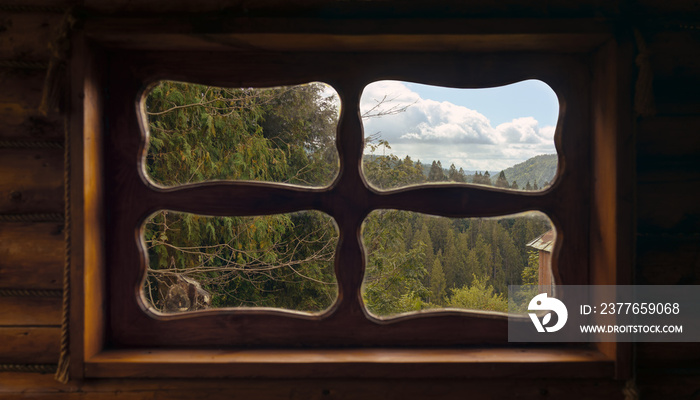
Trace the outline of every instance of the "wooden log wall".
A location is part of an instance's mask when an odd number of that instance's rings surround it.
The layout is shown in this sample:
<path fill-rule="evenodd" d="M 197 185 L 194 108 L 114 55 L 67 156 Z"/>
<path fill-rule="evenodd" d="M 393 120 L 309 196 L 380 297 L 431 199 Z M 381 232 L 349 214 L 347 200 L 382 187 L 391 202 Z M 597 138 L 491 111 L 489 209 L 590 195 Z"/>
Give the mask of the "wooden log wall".
<path fill-rule="evenodd" d="M 0 1 L 0 398 L 95 399 L 194 398 L 413 398 L 434 397 L 463 399 L 468 395 L 478 398 L 625 398 L 691 398 L 700 392 L 700 343 L 667 344 L 661 343 L 640 343 L 635 346 L 636 389 L 624 390 L 625 383 L 611 380 L 498 380 L 462 381 L 443 380 L 421 381 L 374 380 L 368 381 L 327 380 L 267 381 L 180 381 L 104 380 L 63 385 L 55 381 L 50 373 L 58 362 L 60 334 L 62 271 L 64 261 L 63 224 L 63 116 L 55 112 L 44 115 L 38 110 L 50 54 L 48 44 L 60 25 L 63 10 L 72 4 L 71 0 Z M 700 102 L 700 17 L 694 26 L 685 22 L 652 25 L 643 31 L 653 72 L 655 114 L 636 119 L 637 182 L 637 247 L 635 277 L 636 284 L 700 285 Z M 596 16 L 599 9 L 606 13 L 620 12 L 628 2 L 569 1 L 566 6 L 528 6 L 526 1 L 512 0 L 506 2 L 485 0 L 478 2 L 473 12 L 488 16 L 532 16 L 545 18 L 557 13 L 566 16 Z M 203 2 L 185 1 L 134 2 L 117 0 L 95 2 L 87 0 L 85 6 L 104 13 L 166 10 L 196 12 Z M 700 3 L 653 0 L 642 0 L 631 6 L 641 15 L 670 15 L 669 20 L 694 21 L 687 15 L 698 15 Z M 263 1 L 254 6 L 302 13 L 322 14 L 319 1 Z M 433 10 L 468 12 L 460 1 L 443 0 Z M 215 11 L 223 4 L 249 4 L 241 1 L 217 1 L 206 4 Z M 392 1 L 385 1 L 384 11 L 391 14 Z M 420 2 L 404 2 L 420 9 Z"/>
<path fill-rule="evenodd" d="M 639 118 L 637 136 L 637 229 L 638 233 L 636 283 L 648 285 L 700 285 L 700 163 L 700 97 L 697 92 L 700 87 L 700 31 L 687 28 L 670 31 L 652 31 L 647 34 L 650 58 L 654 73 L 654 95 L 656 115 Z M 640 391 L 652 397 L 677 398 L 693 398 L 700 389 L 700 343 L 637 343 L 636 348 L 637 379 Z"/>
<path fill-rule="evenodd" d="M 0 370 L 10 370 L 47 372 L 53 370 L 58 361 L 60 337 L 64 248 L 63 151 L 63 118 L 56 111 L 43 116 L 39 109 L 50 53 L 47 45 L 62 17 L 60 5 L 35 4 L 27 3 L 14 6 L 0 5 Z"/>

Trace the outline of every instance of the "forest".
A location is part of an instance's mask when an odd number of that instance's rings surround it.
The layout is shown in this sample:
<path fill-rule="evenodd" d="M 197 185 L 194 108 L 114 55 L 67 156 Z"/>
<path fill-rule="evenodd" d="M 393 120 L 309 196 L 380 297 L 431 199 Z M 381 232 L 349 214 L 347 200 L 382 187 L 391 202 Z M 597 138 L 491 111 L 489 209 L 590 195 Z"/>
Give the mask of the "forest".
<path fill-rule="evenodd" d="M 340 169 L 335 143 L 339 104 L 324 84 L 316 83 L 288 87 L 228 89 L 180 82 L 162 81 L 152 87 L 141 105 L 148 121 L 148 145 L 144 164 L 145 176 L 158 186 L 167 187 L 214 180 L 252 180 L 318 187 L 331 184 Z M 333 265 L 338 235 L 333 218 L 319 211 L 248 217 L 215 217 L 162 210 L 151 216 L 144 225 L 142 243 L 149 259 L 142 299 L 154 310 L 167 313 L 226 307 L 267 307 L 318 313 L 330 307 L 338 294 Z M 508 311 L 507 285 L 538 283 L 538 255 L 525 244 L 552 228 L 545 214 L 533 212 L 499 218 L 450 219 L 398 210 L 374 210 L 365 220 L 361 234 L 367 258 L 362 294 L 365 305 L 372 314 L 381 317 L 422 310 L 445 308 Z M 445 169 L 437 159 L 428 166 L 408 156 L 401 158 L 391 154 L 391 145 L 375 133 L 365 136 L 366 149 L 362 168 L 366 181 L 379 190 L 436 182 L 468 183 L 523 190 L 536 190 L 546 187 L 553 178 L 552 156 L 538 156 L 551 166 L 544 173 L 537 163 L 526 166 L 537 175 L 523 186 L 527 174 L 519 174 L 520 184 L 503 170 L 493 179 L 488 171 L 467 174 L 453 165 Z M 380 100 L 377 107 L 363 112 L 362 118 L 379 118 L 404 111 Z"/>

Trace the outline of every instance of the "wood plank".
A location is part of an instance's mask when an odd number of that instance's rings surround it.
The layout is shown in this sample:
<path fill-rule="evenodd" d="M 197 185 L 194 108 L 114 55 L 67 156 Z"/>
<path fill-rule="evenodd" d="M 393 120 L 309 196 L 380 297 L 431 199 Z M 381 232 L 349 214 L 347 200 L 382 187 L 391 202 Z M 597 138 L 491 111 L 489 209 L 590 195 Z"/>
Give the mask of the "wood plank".
<path fill-rule="evenodd" d="M 17 326 L 60 326 L 62 314 L 62 297 L 43 297 L 21 296 L 0 296 L 0 327 Z"/>
<path fill-rule="evenodd" d="M 12 214 L 17 213 L 63 213 L 63 150 L 57 149 L 0 149 L 0 213 Z"/>
<path fill-rule="evenodd" d="M 655 77 L 664 78 L 683 75 L 690 76 L 700 74 L 700 41 L 697 40 L 697 34 L 691 30 L 676 30 L 664 30 L 656 32 L 652 35 L 647 35 L 646 39 L 651 63 Z M 676 26 L 680 27 L 681 24 L 691 25 L 691 23 L 677 20 Z"/>
<path fill-rule="evenodd" d="M 50 57 L 49 42 L 55 37 L 56 31 L 62 20 L 62 14 L 56 13 L 17 13 L 3 12 L 0 16 L 0 60 L 22 60 L 47 61 Z"/>
<path fill-rule="evenodd" d="M 695 369 L 695 373 L 700 373 L 700 365 L 697 360 L 700 360 L 700 343 L 696 342 L 684 343 L 661 343 L 650 342 L 646 343 L 638 343 L 636 347 L 637 349 L 637 366 L 640 368 L 654 369 L 658 370 L 671 368 L 676 369 L 684 369 L 691 368 Z"/>
<path fill-rule="evenodd" d="M 700 237 L 692 237 L 687 238 L 650 236 L 652 237 L 639 237 L 637 243 L 637 284 L 668 285 L 696 285 L 700 284 Z"/>
<path fill-rule="evenodd" d="M 426 7 L 424 2 L 366 1 L 362 3 L 333 0 L 272 0 L 249 2 L 238 0 L 210 0 L 199 6 L 190 1 L 151 0 L 147 2 L 137 2 L 122 0 L 87 0 L 83 2 L 90 11 L 112 14 L 148 14 L 208 12 L 212 13 L 221 12 L 244 14 L 250 13 L 275 16 L 298 16 L 319 15 L 333 17 L 340 15 L 372 15 L 376 17 L 398 16 L 407 17 L 426 17 Z M 464 16 L 471 17 L 490 17 L 494 15 L 515 17 L 532 16 L 551 17 L 553 11 L 558 11 L 562 15 L 571 16 L 573 11 L 578 16 L 584 16 L 587 9 L 589 16 L 606 15 L 619 9 L 616 3 L 595 3 L 596 7 L 592 9 L 590 1 L 582 0 L 575 0 L 544 6 L 520 0 L 484 0 L 474 3 L 457 2 L 452 0 L 434 0 L 428 12 L 431 16 L 444 17 Z"/>
<path fill-rule="evenodd" d="M 63 141 L 63 123 L 60 116 L 54 114 L 47 116 L 42 115 L 38 110 L 43 90 L 46 71 L 42 69 L 30 69 L 0 68 L 0 85 L 3 89 L 0 93 L 0 140 L 17 140 L 34 141 L 38 140 Z"/>
<path fill-rule="evenodd" d="M 686 75 L 677 74 L 670 77 L 658 76 L 654 76 L 654 98 L 658 115 L 696 115 L 700 114 L 700 98 L 694 89 L 700 86 L 700 74 Z"/>
<path fill-rule="evenodd" d="M 695 163 L 700 155 L 700 115 L 690 116 L 663 116 L 641 119 L 638 125 L 637 147 L 638 157 L 643 159 L 638 162 L 652 162 L 651 159 L 657 160 L 662 159 L 671 165 L 681 162 Z"/>
<path fill-rule="evenodd" d="M 0 223 L 0 287 L 8 289 L 61 289 L 63 280 L 64 252 L 64 246 L 63 225 L 55 223 Z"/>
<path fill-rule="evenodd" d="M 481 380 L 471 379 L 453 380 L 449 379 L 431 380 L 422 379 L 406 380 L 344 380 L 334 379 L 266 380 L 262 379 L 232 380 L 201 380 L 190 379 L 168 380 L 95 380 L 61 385 L 54 380 L 52 375 L 17 373 L 0 373 L 0 399 L 16 398 L 19 394 L 33 398 L 94 400 L 101 399 L 198 399 L 205 398 L 209 400 L 230 399 L 375 399 L 401 400 L 434 398 L 462 400 L 466 397 L 476 399 L 501 399 L 514 398 L 526 400 L 548 398 L 585 399 L 623 399 L 624 381 L 583 379 L 495 379 Z"/>
<path fill-rule="evenodd" d="M 57 364 L 59 356 L 60 332 L 60 327 L 4 327 L 0 329 L 0 363 L 15 364 Z"/>
<path fill-rule="evenodd" d="M 637 206 L 638 216 L 638 232 L 645 234 L 680 234 L 693 235 L 700 231 L 700 178 L 700 169 L 696 168 L 691 170 L 679 169 L 655 169 L 649 166 L 645 167 L 639 165 L 637 190 L 638 198 Z"/>
<path fill-rule="evenodd" d="M 637 373 L 637 383 L 640 395 L 639 399 L 696 399 L 700 389 L 700 374 L 676 374 L 669 372 L 648 371 L 642 370 Z"/>
<path fill-rule="evenodd" d="M 647 37 L 647 43 L 653 75 L 654 98 L 658 115 L 691 115 L 700 113 L 700 101 L 695 90 L 700 84 L 700 43 L 697 39 L 697 34 L 691 30 L 686 29 L 682 30 L 675 29 L 671 31 L 661 31 Z M 692 25 L 696 22 L 689 21 L 685 22 L 681 21 L 675 23 L 677 28 L 683 25 Z"/>
<path fill-rule="evenodd" d="M 11 5 L 6 6 L 6 10 L 11 12 L 20 13 L 24 12 L 29 13 L 35 13 L 41 10 L 47 12 L 62 13 L 66 9 L 76 4 L 74 0 L 18 0 L 14 1 L 6 1 L 6 3 L 16 3 L 19 7 L 14 7 Z"/>
<path fill-rule="evenodd" d="M 133 351 L 125 350 L 106 351 L 85 362 L 86 377 L 165 377 L 169 378 L 200 377 L 237 377 L 302 378 L 309 376 L 320 378 L 444 378 L 527 377 L 531 378 L 562 377 L 612 377 L 614 363 L 595 350 L 553 349 L 417 349 L 410 350 L 392 349 L 292 350 L 170 350 L 146 349 Z"/>

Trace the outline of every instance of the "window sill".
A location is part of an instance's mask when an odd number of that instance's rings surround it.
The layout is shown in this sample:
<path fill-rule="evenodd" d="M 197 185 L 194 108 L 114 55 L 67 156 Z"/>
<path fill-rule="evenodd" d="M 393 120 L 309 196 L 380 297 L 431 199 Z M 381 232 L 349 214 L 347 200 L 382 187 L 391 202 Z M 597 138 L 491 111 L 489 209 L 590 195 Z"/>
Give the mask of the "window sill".
<path fill-rule="evenodd" d="M 106 350 L 96 355 L 85 363 L 85 376 L 100 378 L 181 378 L 222 378 L 226 377 L 247 378 L 299 378 L 312 376 L 322 378 L 490 378 L 498 377 L 539 378 L 563 377 L 568 378 L 597 378 L 612 377 L 614 373 L 614 362 L 596 350 L 584 349 L 425 349 L 409 350 L 405 349 L 263 350 L 166 350 L 162 349 L 116 350 Z"/>

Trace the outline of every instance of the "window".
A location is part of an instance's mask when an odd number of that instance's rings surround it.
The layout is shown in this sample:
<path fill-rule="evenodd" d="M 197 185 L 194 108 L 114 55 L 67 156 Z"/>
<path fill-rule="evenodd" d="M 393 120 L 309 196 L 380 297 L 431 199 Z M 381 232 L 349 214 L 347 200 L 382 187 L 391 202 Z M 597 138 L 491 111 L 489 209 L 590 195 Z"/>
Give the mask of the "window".
<path fill-rule="evenodd" d="M 489 48 L 491 54 L 459 47 L 460 40 L 479 44 L 463 36 L 423 53 L 424 46 L 379 34 L 379 43 L 398 45 L 381 49 L 349 40 L 335 52 L 321 44 L 331 39 L 324 34 L 302 43 L 307 51 L 293 51 L 298 44 L 261 35 L 242 39 L 268 43 L 266 50 L 202 51 L 184 45 L 169 52 L 150 42 L 145 50 L 123 48 L 98 32 L 75 53 L 72 75 L 86 96 L 73 99 L 82 117 L 72 120 L 77 153 L 85 156 L 74 166 L 79 178 L 73 180 L 73 193 L 83 200 L 74 207 L 74 226 L 79 226 L 79 255 L 73 267 L 77 281 L 74 328 L 81 333 L 71 339 L 79 377 L 158 376 L 411 376 L 411 365 L 434 365 L 437 369 L 420 376 L 443 376 L 444 366 L 457 362 L 464 367 L 451 374 L 476 374 L 475 360 L 504 366 L 502 371 L 524 371 L 522 355 L 507 343 L 506 317 L 451 311 L 405 316 L 386 321 L 374 318 L 362 304 L 361 293 L 366 255 L 359 234 L 363 221 L 373 210 L 392 209 L 452 217 L 493 217 L 535 210 L 547 214 L 557 229 L 558 243 L 553 255 L 553 273 L 557 284 L 618 283 L 626 272 L 614 263 L 627 256 L 615 229 L 619 215 L 620 158 L 616 132 L 620 124 L 612 104 L 625 84 L 615 81 L 615 66 L 601 52 L 619 54 L 614 41 L 597 51 L 606 35 L 585 36 L 565 52 L 554 44 L 544 50 L 539 40 L 515 37 Z M 368 185 L 361 171 L 363 136 L 359 105 L 365 85 L 381 79 L 399 79 L 451 87 L 485 87 L 538 78 L 551 86 L 564 101 L 555 139 L 560 156 L 558 179 L 547 191 L 519 192 L 470 186 L 432 185 L 381 191 Z M 140 99 L 148 86 L 162 78 L 233 87 L 266 87 L 322 81 L 336 88 L 342 103 L 337 135 L 340 171 L 329 187 L 312 188 L 260 182 L 208 182 L 169 188 L 158 187 L 143 177 L 145 122 L 140 112 Z M 313 210 L 332 216 L 339 230 L 334 269 L 338 284 L 338 301 L 318 315 L 259 309 L 214 310 L 182 315 L 156 315 L 146 312 L 139 296 L 147 266 L 140 240 L 142 223 L 160 209 L 211 216 L 247 217 Z M 609 376 L 619 361 L 620 346 L 541 348 L 529 349 L 529 362 L 545 363 L 544 376 L 564 364 L 571 365 L 570 376 Z M 479 355 L 468 347 L 491 346 Z M 338 367 L 320 372 L 319 363 Z M 613 177 L 600 179 L 611 165 Z M 436 210 L 435 198 L 448 199 Z M 367 351 L 344 353 L 347 348 Z"/>

